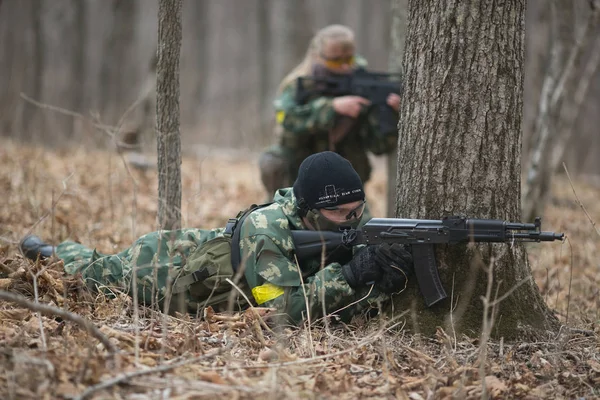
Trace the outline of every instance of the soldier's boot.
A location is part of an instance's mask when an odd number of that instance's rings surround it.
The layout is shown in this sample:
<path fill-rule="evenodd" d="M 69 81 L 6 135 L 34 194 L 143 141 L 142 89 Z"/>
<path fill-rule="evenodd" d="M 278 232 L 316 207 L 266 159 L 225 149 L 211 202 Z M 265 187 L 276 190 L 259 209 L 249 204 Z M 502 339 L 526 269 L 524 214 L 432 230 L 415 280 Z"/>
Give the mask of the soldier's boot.
<path fill-rule="evenodd" d="M 268 193 L 268 197 L 267 201 L 271 201 L 276 190 L 285 187 L 290 186 L 289 182 L 287 182 L 287 166 L 284 158 L 275 154 L 268 152 L 261 153 L 259 160 L 259 165 L 261 180 Z"/>
<path fill-rule="evenodd" d="M 42 241 L 42 239 L 34 235 L 26 235 L 21 241 L 19 247 L 22 254 L 26 257 L 34 261 L 36 261 L 38 258 L 43 259 L 51 257 L 55 251 L 55 247 Z"/>

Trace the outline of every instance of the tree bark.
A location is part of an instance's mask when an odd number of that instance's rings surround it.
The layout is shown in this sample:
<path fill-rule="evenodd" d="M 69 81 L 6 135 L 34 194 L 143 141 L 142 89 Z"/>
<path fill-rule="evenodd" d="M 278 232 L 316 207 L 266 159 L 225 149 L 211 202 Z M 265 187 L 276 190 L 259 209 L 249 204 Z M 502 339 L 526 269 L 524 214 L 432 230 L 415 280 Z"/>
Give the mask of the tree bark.
<path fill-rule="evenodd" d="M 404 52 L 407 24 L 407 0 L 391 0 L 391 23 L 390 34 L 391 50 L 389 58 L 389 68 L 390 72 L 403 72 L 402 67 L 402 60 Z M 396 198 L 397 164 L 397 153 L 392 153 L 387 158 L 387 169 L 388 175 L 387 179 L 388 183 L 386 216 L 390 217 L 394 217 L 396 212 Z"/>
<path fill-rule="evenodd" d="M 404 58 L 405 86 L 400 118 L 396 214 L 409 218 L 439 219 L 448 215 L 465 215 L 472 218 L 486 218 L 517 221 L 520 216 L 520 159 L 523 98 L 524 42 L 524 0 L 508 0 L 502 3 L 471 0 L 433 1 L 409 0 L 407 41 Z M 393 301 L 394 310 L 410 308 L 409 299 L 413 299 L 413 330 L 432 335 L 438 326 L 444 327 L 448 333 L 481 334 L 484 318 L 482 297 L 486 295 L 489 280 L 487 272 L 491 267 L 492 299 L 507 296 L 494 307 L 495 325 L 488 335 L 512 339 L 529 334 L 533 336 L 556 329 L 558 321 L 544 302 L 532 277 L 524 246 L 515 243 L 441 246 L 437 250 L 438 264 L 443 285 L 454 300 L 451 308 L 450 298 L 426 309 L 413 278 L 405 292 Z"/>
<path fill-rule="evenodd" d="M 179 66 L 180 52 L 182 37 L 181 11 L 182 7 L 182 0 L 160 0 L 158 14 L 158 51 L 157 74 L 157 98 L 156 111 L 157 121 L 156 125 L 157 137 L 158 165 L 158 195 L 159 199 L 158 208 L 158 222 L 161 229 L 178 229 L 181 225 L 181 150 L 180 127 L 180 110 L 179 99 L 180 95 Z"/>

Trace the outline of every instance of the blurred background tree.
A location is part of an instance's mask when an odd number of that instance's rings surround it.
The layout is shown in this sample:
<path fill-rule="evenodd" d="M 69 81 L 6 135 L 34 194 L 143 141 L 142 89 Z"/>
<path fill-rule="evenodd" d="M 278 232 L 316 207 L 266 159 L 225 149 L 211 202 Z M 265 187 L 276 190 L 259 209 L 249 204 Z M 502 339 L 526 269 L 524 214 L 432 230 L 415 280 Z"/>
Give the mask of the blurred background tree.
<path fill-rule="evenodd" d="M 575 131 L 575 124 L 592 87 L 600 64 L 600 1 L 589 1 L 587 10 L 580 4 L 567 0 L 550 0 L 550 36 L 549 54 L 546 59 L 547 67 L 545 73 L 535 121 L 529 138 L 530 150 L 526 157 L 523 171 L 525 175 L 523 201 L 523 218 L 530 220 L 543 213 L 551 188 L 551 179 L 559 164 L 563 161 L 567 146 L 580 139 Z M 589 150 L 580 146 L 578 154 L 580 159 L 585 159 Z M 578 163 L 570 163 L 571 169 L 575 170 L 582 165 Z M 581 24 L 574 25 L 574 20 L 581 20 Z M 577 10 L 582 15 L 577 19 Z"/>

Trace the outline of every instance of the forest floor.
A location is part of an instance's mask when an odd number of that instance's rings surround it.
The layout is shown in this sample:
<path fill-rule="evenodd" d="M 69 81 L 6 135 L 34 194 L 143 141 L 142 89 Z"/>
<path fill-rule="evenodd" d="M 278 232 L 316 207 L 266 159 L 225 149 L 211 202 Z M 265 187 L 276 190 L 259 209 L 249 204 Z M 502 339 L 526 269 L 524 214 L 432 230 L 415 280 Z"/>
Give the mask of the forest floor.
<path fill-rule="evenodd" d="M 166 316 L 148 308 L 135 307 L 125 294 L 112 299 L 86 291 L 80 278 L 63 274 L 61 261 L 30 262 L 20 255 L 16 245 L 22 236 L 32 231 L 56 244 L 67 238 L 97 247 L 100 252 L 115 252 L 129 246 L 139 235 L 155 230 L 157 170 L 128 168 L 119 155 L 107 151 L 71 150 L 51 151 L 3 140 L 0 151 L 0 290 L 24 296 L 27 302 L 0 301 L 0 399 L 57 399 L 70 398 L 119 399 L 210 399 L 220 396 L 257 399 L 279 398 L 402 399 L 481 398 L 484 389 L 490 398 L 557 399 L 600 398 L 600 237 L 596 223 L 600 220 L 600 186 L 590 181 L 571 181 L 562 176 L 556 178 L 543 226 L 547 229 L 566 233 L 568 241 L 527 246 L 531 267 L 540 292 L 564 326 L 549 340 L 509 342 L 448 337 L 442 330 L 435 338 L 413 335 L 381 318 L 369 323 L 305 327 L 274 332 L 260 326 L 250 311 L 229 316 L 206 312 L 201 320 L 186 315 Z M 185 227 L 211 228 L 224 225 L 227 219 L 248 205 L 266 199 L 258 178 L 256 162 L 251 158 L 207 154 L 184 158 L 182 166 L 183 184 L 182 216 Z M 384 216 L 385 171 L 380 164 L 366 191 L 374 216 Z M 41 310 L 31 311 L 31 303 L 56 307 L 63 315 Z M 91 323 L 91 333 L 70 319 L 75 315 Z"/>

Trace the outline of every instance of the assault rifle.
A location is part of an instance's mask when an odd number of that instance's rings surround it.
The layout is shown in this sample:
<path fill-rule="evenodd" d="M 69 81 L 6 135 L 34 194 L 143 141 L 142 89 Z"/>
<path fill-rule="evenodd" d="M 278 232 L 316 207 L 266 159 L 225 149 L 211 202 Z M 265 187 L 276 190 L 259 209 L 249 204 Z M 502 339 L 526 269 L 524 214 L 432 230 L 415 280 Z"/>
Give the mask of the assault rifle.
<path fill-rule="evenodd" d="M 434 244 L 451 244 L 465 242 L 535 242 L 561 240 L 565 237 L 563 233 L 545 232 L 541 231 L 541 218 L 536 218 L 534 223 L 521 223 L 490 219 L 469 219 L 455 216 L 437 220 L 404 219 L 388 218 L 373 218 L 360 229 L 342 228 L 340 232 L 326 231 L 292 231 L 296 255 L 300 260 L 321 255 L 324 246 L 327 254 L 342 247 L 349 248 L 360 244 L 373 245 L 385 243 L 399 243 L 411 246 L 417 281 L 426 304 L 429 307 L 448 297 L 439 279 L 434 250 Z"/>
<path fill-rule="evenodd" d="M 350 74 L 322 74 L 318 72 L 313 76 L 297 77 L 296 103 L 304 104 L 315 94 L 324 96 L 335 97 L 350 95 L 361 96 L 371 101 L 370 111 L 377 108 L 381 135 L 386 135 L 397 132 L 398 113 L 387 104 L 386 99 L 390 93 L 400 94 L 402 89 L 401 74 L 397 73 L 389 73 L 371 72 L 364 69 L 358 69 Z"/>

